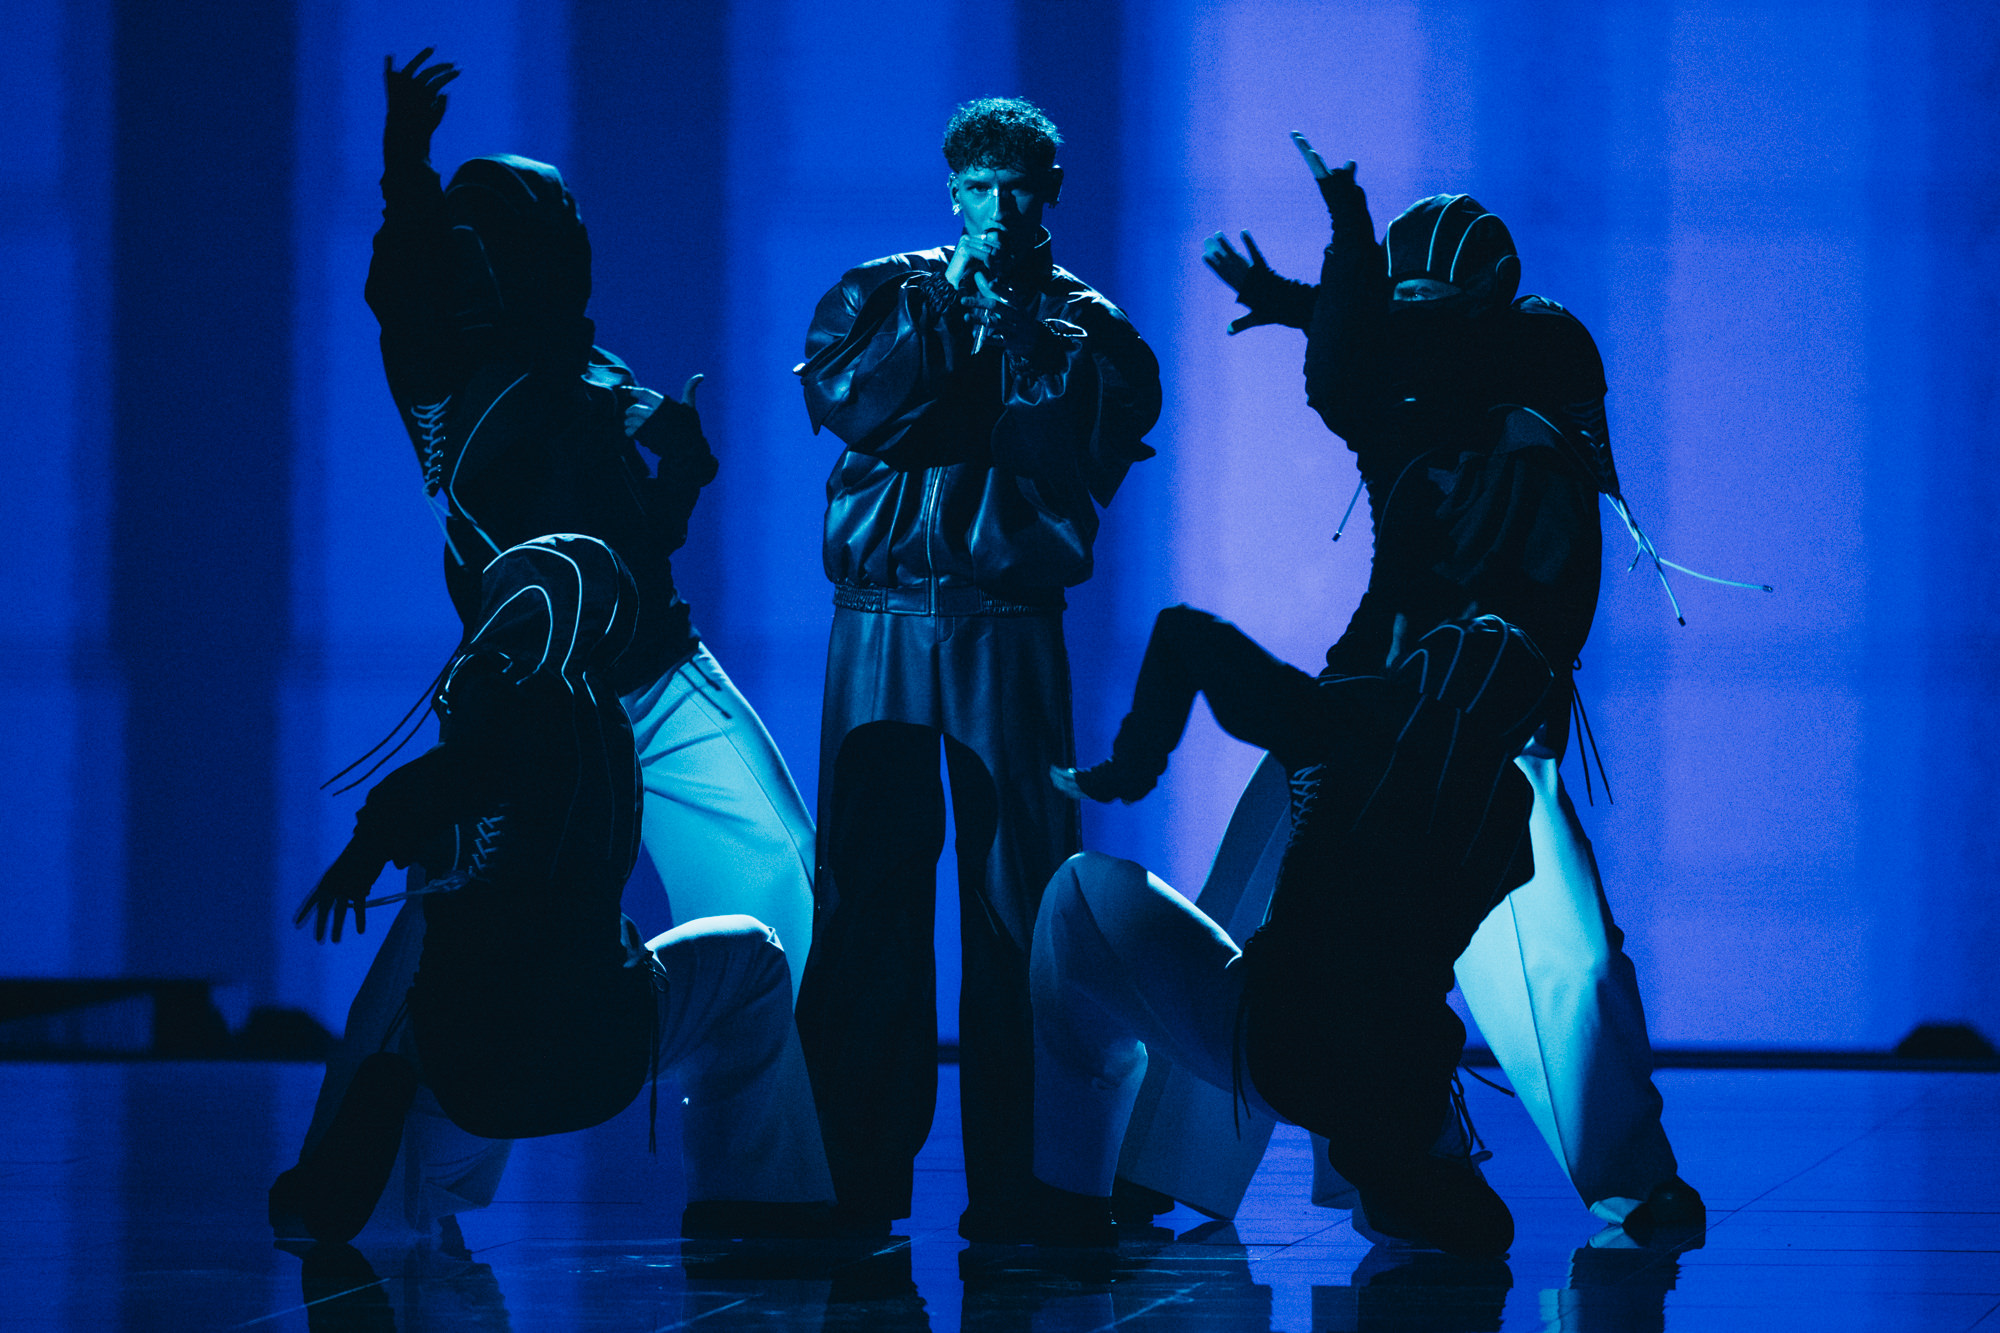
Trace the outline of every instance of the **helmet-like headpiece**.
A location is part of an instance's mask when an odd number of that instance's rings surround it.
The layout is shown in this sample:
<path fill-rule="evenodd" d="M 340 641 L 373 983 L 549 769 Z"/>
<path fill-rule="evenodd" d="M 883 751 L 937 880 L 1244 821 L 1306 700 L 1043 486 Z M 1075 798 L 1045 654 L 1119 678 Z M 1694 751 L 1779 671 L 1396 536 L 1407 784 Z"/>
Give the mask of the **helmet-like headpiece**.
<path fill-rule="evenodd" d="M 1391 280 L 1427 279 L 1448 283 L 1469 294 L 1481 305 L 1503 306 L 1511 302 L 1520 282 L 1520 264 L 1511 235 L 1503 222 L 1468 195 L 1434 195 L 1415 202 L 1391 223 L 1385 236 Z"/>
<path fill-rule="evenodd" d="M 561 681 L 574 691 L 586 673 L 603 671 L 630 645 L 636 625 L 639 598 L 630 572 L 606 544 L 594 537 L 555 533 L 507 549 L 488 565 L 482 575 L 482 623 L 467 643 L 467 654 L 493 653 L 505 662 L 502 674 L 516 684 L 533 677 Z"/>

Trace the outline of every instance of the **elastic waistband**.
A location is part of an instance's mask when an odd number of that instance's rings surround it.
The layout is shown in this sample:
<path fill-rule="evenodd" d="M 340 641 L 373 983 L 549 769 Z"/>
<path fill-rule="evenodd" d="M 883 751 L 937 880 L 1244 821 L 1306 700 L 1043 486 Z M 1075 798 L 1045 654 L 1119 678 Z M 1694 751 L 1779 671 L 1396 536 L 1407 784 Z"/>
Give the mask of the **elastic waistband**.
<path fill-rule="evenodd" d="M 1059 613 L 1067 607 L 1061 590 L 1049 590 L 1045 600 L 995 599 L 975 587 L 951 586 L 907 588 L 867 588 L 841 584 L 835 587 L 833 601 L 837 608 L 888 614 L 953 616 L 993 615 L 1049 615 Z"/>

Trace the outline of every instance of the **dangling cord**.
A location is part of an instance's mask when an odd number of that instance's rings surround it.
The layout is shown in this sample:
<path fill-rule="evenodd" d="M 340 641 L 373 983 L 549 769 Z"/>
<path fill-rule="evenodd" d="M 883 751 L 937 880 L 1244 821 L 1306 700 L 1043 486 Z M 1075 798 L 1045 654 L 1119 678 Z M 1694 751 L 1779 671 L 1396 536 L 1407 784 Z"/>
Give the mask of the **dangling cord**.
<path fill-rule="evenodd" d="M 1232 1125 L 1237 1137 L 1241 1137 L 1240 1113 L 1248 1113 L 1245 1073 L 1245 1037 L 1247 1026 L 1247 989 L 1240 994 L 1233 1027 L 1232 1044 Z"/>
<path fill-rule="evenodd" d="M 1666 594 L 1678 624 L 1685 627 L 1686 620 L 1666 573 L 1667 567 L 1709 582 L 1752 590 L 1774 591 L 1773 585 L 1732 580 L 1705 574 L 1660 556 L 1652 541 L 1639 527 L 1622 497 L 1607 494 L 1606 498 L 1623 522 L 1635 544 L 1635 554 L 1628 568 L 1628 573 L 1643 558 L 1652 564 Z"/>
<path fill-rule="evenodd" d="M 1586 786 L 1587 803 L 1594 808 L 1594 800 L 1590 772 L 1590 760 L 1588 752 L 1580 738 L 1576 750 Z M 1581 737 L 1583 729 L 1579 717 L 1580 704 L 1573 685 L 1570 709 L 1572 735 Z"/>
<path fill-rule="evenodd" d="M 320 784 L 322 791 L 365 762 L 393 740 L 411 720 L 427 709 L 435 692 L 439 687 L 457 656 L 455 651 L 451 658 L 435 675 L 418 700 L 395 725 L 390 733 L 355 760 Z M 365 781 L 385 763 L 409 743 L 421 728 L 419 724 L 361 776 L 334 791 L 332 795 L 339 795 Z"/>
<path fill-rule="evenodd" d="M 733 714 L 723 705 L 722 698 L 723 691 L 720 683 L 711 678 L 698 663 L 698 656 L 691 656 L 683 665 L 683 669 L 691 670 L 697 682 L 697 689 L 705 686 L 714 693 L 713 706 L 727 719 L 733 719 Z"/>
<path fill-rule="evenodd" d="M 1454 1069 L 1451 1093 L 1452 1107 L 1466 1140 L 1466 1146 L 1470 1162 L 1475 1165 L 1491 1159 L 1493 1155 L 1477 1132 L 1465 1100 L 1462 1083 Z M 1478 1152 L 1472 1151 L 1475 1144 Z"/>
<path fill-rule="evenodd" d="M 1339 541 L 1365 487 L 1365 479 L 1358 479 L 1356 487 L 1352 495 L 1341 520 L 1331 540 L 1335 542 Z"/>
<path fill-rule="evenodd" d="M 1517 1093 L 1510 1088 L 1483 1076 L 1474 1068 L 1461 1062 L 1460 1069 L 1465 1073 L 1469 1074 L 1478 1081 L 1511 1098 L 1517 1097 Z"/>
<path fill-rule="evenodd" d="M 661 1037 L 661 1014 L 667 989 L 666 979 L 657 957 L 649 953 L 648 968 L 650 981 L 656 997 L 652 1009 L 651 1040 L 651 1085 L 649 1101 L 648 1153 L 657 1156 L 657 1127 L 659 1064 Z"/>
<path fill-rule="evenodd" d="M 1572 687 L 1573 708 L 1589 750 L 1598 770 L 1598 782 L 1606 788 L 1607 804 L 1615 804 L 1615 799 L 1609 787 L 1608 778 L 1579 692 Z M 1584 764 L 1587 800 L 1594 806 L 1589 787 L 1589 763 L 1585 761 L 1583 746 L 1578 746 L 1579 762 Z"/>

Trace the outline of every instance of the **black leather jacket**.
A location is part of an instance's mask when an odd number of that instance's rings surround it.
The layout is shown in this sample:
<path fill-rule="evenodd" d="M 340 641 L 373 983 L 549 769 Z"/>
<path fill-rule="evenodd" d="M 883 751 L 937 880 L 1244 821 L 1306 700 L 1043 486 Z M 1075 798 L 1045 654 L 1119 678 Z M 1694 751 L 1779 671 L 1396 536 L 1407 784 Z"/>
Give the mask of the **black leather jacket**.
<path fill-rule="evenodd" d="M 799 371 L 814 432 L 829 427 L 847 446 L 829 478 L 824 551 L 825 572 L 856 605 L 929 612 L 1002 603 L 1060 607 L 1062 590 L 1090 577 L 1098 505 L 1108 504 L 1131 464 L 1154 454 L 1141 438 L 1157 419 L 1161 403 L 1157 360 L 1120 311 L 1076 277 L 1049 263 L 1046 234 L 1035 255 L 1009 282 L 1009 300 L 1024 301 L 1054 336 L 1037 355 L 990 346 L 973 356 L 970 333 L 941 277 L 952 258 L 949 248 L 892 256 L 851 269 L 817 306 Z"/>

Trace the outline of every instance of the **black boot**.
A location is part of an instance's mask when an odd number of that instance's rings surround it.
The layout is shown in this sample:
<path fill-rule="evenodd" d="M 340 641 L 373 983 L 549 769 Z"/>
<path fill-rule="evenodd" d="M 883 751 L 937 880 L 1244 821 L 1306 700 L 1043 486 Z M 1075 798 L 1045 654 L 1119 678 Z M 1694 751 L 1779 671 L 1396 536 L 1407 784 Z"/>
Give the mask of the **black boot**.
<path fill-rule="evenodd" d="M 401 1140 L 403 1124 L 415 1094 L 418 1079 L 413 1062 L 401 1056 L 380 1052 L 363 1060 L 326 1134 L 310 1156 L 280 1175 L 269 1191 L 268 1206 L 273 1228 L 282 1229 L 288 1219 L 296 1218 L 310 1235 L 322 1242 L 346 1244 L 365 1226 L 388 1181 Z"/>
<path fill-rule="evenodd" d="M 1509 1251 L 1515 1232 L 1511 1212 L 1470 1159 L 1419 1154 L 1359 1190 L 1367 1224 L 1383 1235 L 1471 1260 L 1501 1258 Z"/>

